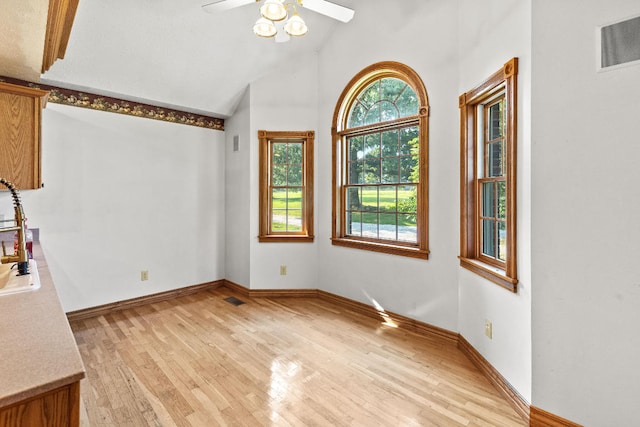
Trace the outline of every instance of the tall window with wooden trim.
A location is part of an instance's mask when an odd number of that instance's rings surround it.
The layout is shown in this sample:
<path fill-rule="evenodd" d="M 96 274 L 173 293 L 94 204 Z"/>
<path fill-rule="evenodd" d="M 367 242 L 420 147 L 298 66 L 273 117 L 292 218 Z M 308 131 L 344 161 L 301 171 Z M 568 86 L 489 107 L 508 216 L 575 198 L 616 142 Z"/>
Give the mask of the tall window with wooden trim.
<path fill-rule="evenodd" d="M 428 101 L 425 87 L 417 73 L 405 65 L 395 62 L 380 62 L 365 68 L 350 81 L 339 98 L 334 113 L 332 130 L 333 138 L 333 244 L 361 249 L 426 259 L 428 258 L 428 188 L 427 184 L 428 126 Z"/>
<path fill-rule="evenodd" d="M 514 58 L 477 87 L 459 97 L 461 144 L 461 237 L 460 262 L 462 266 L 512 291 L 517 292 L 516 237 L 516 176 L 517 154 L 517 83 L 518 59 Z"/>
<path fill-rule="evenodd" d="M 260 175 L 259 185 L 260 189 L 259 206 L 259 242 L 313 242 L 313 153 L 314 131 L 285 131 L 275 132 L 260 130 L 258 134 L 259 141 Z"/>

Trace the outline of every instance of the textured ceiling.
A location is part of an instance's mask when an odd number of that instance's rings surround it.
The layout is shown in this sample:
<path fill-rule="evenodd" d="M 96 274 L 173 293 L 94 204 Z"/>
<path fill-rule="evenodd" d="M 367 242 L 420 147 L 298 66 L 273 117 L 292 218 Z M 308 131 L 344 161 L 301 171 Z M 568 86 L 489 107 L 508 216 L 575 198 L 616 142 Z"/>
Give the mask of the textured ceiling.
<path fill-rule="evenodd" d="M 42 77 L 42 82 L 74 89 L 82 89 L 138 101 L 144 101 L 227 117 L 232 114 L 242 94 L 249 83 L 288 63 L 292 65 L 319 50 L 324 40 L 337 25 L 347 25 L 305 9 L 298 10 L 309 26 L 309 34 L 285 43 L 276 43 L 271 39 L 261 39 L 253 34 L 252 27 L 258 16 L 258 4 L 252 4 L 216 15 L 204 12 L 198 0 L 80 0 L 65 58 L 56 62 Z M 352 7 L 354 0 L 335 0 L 341 5 Z"/>
<path fill-rule="evenodd" d="M 32 81 L 38 80 L 42 64 L 48 7 L 48 3 L 41 0 L 0 0 L 0 75 L 19 78 Z"/>

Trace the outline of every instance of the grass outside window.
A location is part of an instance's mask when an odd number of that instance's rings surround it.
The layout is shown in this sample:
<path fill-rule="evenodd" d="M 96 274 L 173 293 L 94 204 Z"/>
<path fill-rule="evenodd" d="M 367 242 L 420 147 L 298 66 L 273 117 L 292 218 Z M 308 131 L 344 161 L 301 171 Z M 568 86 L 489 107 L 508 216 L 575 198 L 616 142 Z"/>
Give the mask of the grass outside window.
<path fill-rule="evenodd" d="M 406 65 L 394 62 L 382 62 L 366 68 L 356 75 L 342 93 L 334 112 L 333 131 L 333 218 L 332 243 L 337 245 L 426 259 L 428 255 L 428 187 L 427 183 L 428 127 L 428 101 L 424 85 L 418 75 Z"/>
<path fill-rule="evenodd" d="M 259 142 L 260 170 L 260 197 L 259 201 L 260 223 L 259 242 L 313 242 L 313 149 L 314 131 L 297 132 L 293 131 L 272 132 L 263 130 L 258 132 Z"/>

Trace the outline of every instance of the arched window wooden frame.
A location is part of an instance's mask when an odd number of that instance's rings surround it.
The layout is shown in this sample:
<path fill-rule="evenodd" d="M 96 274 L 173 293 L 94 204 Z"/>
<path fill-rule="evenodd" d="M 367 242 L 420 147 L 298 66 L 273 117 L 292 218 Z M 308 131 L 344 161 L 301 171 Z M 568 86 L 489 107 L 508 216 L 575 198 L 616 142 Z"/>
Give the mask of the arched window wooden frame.
<path fill-rule="evenodd" d="M 429 259 L 428 239 L 428 125 L 429 107 L 426 89 L 421 79 L 415 71 L 401 63 L 388 61 L 374 64 L 360 71 L 347 85 L 338 99 L 334 112 L 332 124 L 333 153 L 332 164 L 332 244 L 341 246 L 424 259 Z M 419 180 L 416 191 L 417 207 L 416 224 L 417 234 L 415 243 L 395 240 L 367 238 L 348 235 L 346 228 L 346 196 L 345 192 L 346 178 L 346 139 L 348 135 L 377 128 L 381 130 L 395 128 L 403 123 L 414 123 L 418 127 L 419 165 Z M 417 114 L 399 119 L 348 129 L 348 115 L 359 94 L 372 83 L 380 78 L 395 78 L 401 80 L 411 87 L 418 98 L 418 109 Z"/>

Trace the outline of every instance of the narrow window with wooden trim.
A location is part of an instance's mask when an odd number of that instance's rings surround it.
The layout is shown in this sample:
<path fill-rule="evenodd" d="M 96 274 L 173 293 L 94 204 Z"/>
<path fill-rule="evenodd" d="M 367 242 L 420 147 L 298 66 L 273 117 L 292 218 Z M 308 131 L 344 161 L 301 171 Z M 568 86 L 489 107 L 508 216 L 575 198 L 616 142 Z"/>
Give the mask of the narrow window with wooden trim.
<path fill-rule="evenodd" d="M 262 130 L 258 132 L 260 165 L 259 230 L 259 242 L 313 242 L 313 153 L 314 131 L 284 131 L 274 132 Z"/>
<path fill-rule="evenodd" d="M 516 232 L 517 102 L 517 58 L 513 58 L 500 69 L 477 87 L 461 95 L 459 100 L 460 112 L 461 152 L 461 234 L 460 265 L 512 291 L 517 292 Z"/>

